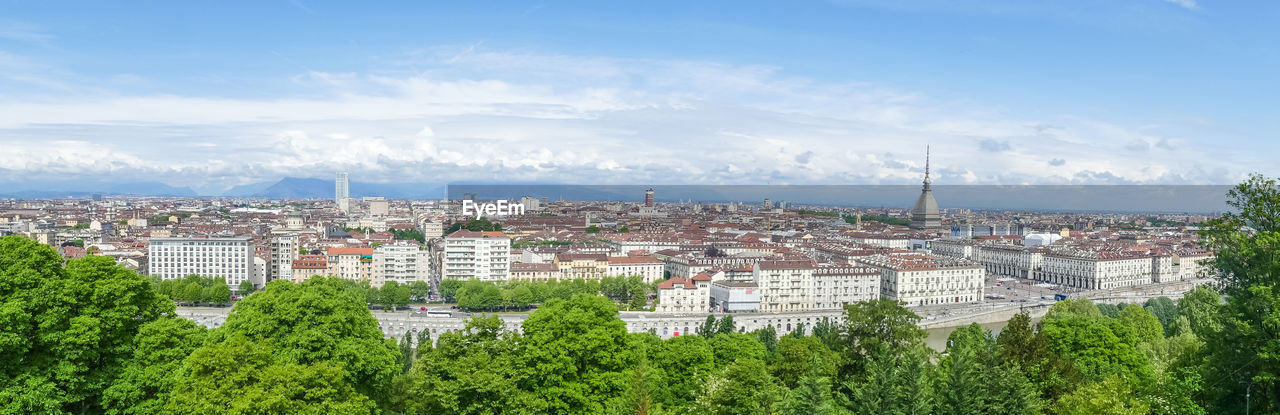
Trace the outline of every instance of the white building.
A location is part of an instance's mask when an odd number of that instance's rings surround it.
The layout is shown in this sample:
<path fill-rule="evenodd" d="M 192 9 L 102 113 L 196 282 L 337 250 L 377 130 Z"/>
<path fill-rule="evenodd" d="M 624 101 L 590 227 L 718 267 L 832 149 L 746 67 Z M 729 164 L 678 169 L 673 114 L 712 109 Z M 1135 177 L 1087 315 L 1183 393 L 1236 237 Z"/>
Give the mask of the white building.
<path fill-rule="evenodd" d="M 1041 271 L 1037 276 L 1039 281 L 1085 289 L 1108 289 L 1122 287 L 1128 287 L 1152 283 L 1155 279 L 1153 266 L 1162 261 L 1153 261 L 1152 257 L 1144 252 L 1134 252 L 1118 250 L 1101 250 L 1097 251 L 1082 249 L 1063 248 L 1044 255 Z"/>
<path fill-rule="evenodd" d="M 540 200 L 537 198 L 528 196 L 524 196 L 520 198 L 520 203 L 524 208 L 526 212 L 532 212 L 539 211 L 541 208 Z"/>
<path fill-rule="evenodd" d="M 270 243 L 269 281 L 280 280 L 288 280 L 292 278 L 292 263 L 299 256 L 298 238 L 295 236 L 288 235 L 273 237 Z"/>
<path fill-rule="evenodd" d="M 852 265 L 821 265 L 814 270 L 813 278 L 814 282 L 813 295 L 811 301 L 813 309 L 841 309 L 845 306 L 859 302 L 879 299 L 880 293 L 881 273 L 877 269 L 869 267 Z"/>
<path fill-rule="evenodd" d="M 710 300 L 713 312 L 755 312 L 759 310 L 760 302 L 760 291 L 756 283 L 743 281 L 713 281 L 710 288 Z"/>
<path fill-rule="evenodd" d="M 969 260 L 918 253 L 894 253 L 867 257 L 859 260 L 863 264 L 879 269 L 881 274 L 881 297 L 905 302 L 909 306 L 979 302 L 983 300 L 984 280 L 984 268 L 979 264 Z"/>
<path fill-rule="evenodd" d="M 607 276 L 621 276 L 640 275 L 647 284 L 659 281 L 663 279 L 664 271 L 664 264 L 656 258 L 651 256 L 630 256 L 626 257 L 609 257 Z"/>
<path fill-rule="evenodd" d="M 658 302 L 654 310 L 658 312 L 683 313 L 706 313 L 710 307 L 710 296 L 711 276 L 705 273 L 701 273 L 690 278 L 672 278 L 658 283 Z"/>
<path fill-rule="evenodd" d="M 478 232 L 459 230 L 445 237 L 442 267 L 442 278 L 467 280 L 473 278 L 485 281 L 506 281 L 509 277 L 511 246 L 511 239 L 501 232 Z"/>
<path fill-rule="evenodd" d="M 784 312 L 808 310 L 813 308 L 814 271 L 816 267 L 812 261 L 798 260 L 781 260 L 777 261 L 762 261 L 755 264 L 753 268 L 753 279 L 760 289 L 761 303 L 760 310 L 770 312 Z"/>
<path fill-rule="evenodd" d="M 371 286 L 380 287 L 386 282 L 395 281 L 400 284 L 407 284 L 417 281 L 428 281 L 428 277 L 430 262 L 429 251 L 421 249 L 419 245 L 400 241 L 394 243 L 382 245 L 373 249 Z"/>
<path fill-rule="evenodd" d="M 261 281 L 254 281 L 254 247 L 252 239 L 248 237 L 225 237 L 223 238 L 152 238 L 148 250 L 148 267 L 150 275 L 156 275 L 165 280 L 178 279 L 193 274 L 209 277 L 222 277 L 233 289 L 246 280 L 252 281 L 257 285 L 261 285 Z"/>
<path fill-rule="evenodd" d="M 343 212 L 349 212 L 349 190 L 348 173 L 342 172 L 337 174 L 335 180 L 335 202 Z"/>

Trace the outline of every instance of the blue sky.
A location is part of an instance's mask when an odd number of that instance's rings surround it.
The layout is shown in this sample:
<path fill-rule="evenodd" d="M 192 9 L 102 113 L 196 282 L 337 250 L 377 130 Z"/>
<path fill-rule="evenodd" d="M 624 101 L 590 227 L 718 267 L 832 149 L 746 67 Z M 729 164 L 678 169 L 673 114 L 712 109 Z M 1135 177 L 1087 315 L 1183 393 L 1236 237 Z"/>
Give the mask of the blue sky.
<path fill-rule="evenodd" d="M 95 176 L 121 181 L 155 180 L 209 191 L 286 176 L 329 177 L 334 171 L 351 170 L 353 180 L 402 182 L 533 181 L 632 183 L 849 184 L 917 182 L 925 144 L 933 145 L 938 184 L 1086 183 L 1233 183 L 1249 172 L 1274 173 L 1280 101 L 1279 3 L 1177 0 L 1043 1 L 623 2 L 597 5 L 578 2 L 505 2 L 468 5 L 417 2 L 364 4 L 298 0 L 274 2 L 57 3 L 0 1 L 0 146 L 0 181 Z"/>

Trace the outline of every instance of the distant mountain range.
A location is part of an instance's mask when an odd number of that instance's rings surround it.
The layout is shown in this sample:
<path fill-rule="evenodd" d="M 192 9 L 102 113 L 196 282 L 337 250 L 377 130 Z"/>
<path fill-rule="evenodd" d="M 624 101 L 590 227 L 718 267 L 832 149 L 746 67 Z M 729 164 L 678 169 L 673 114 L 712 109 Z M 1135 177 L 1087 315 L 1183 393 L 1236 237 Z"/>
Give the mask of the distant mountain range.
<path fill-rule="evenodd" d="M 0 198 L 34 199 L 45 198 L 81 198 L 99 194 L 106 196 L 141 196 L 186 197 L 209 196 L 276 198 L 334 198 L 334 180 L 327 179 L 286 177 L 275 182 L 262 182 L 236 186 L 226 191 L 215 194 L 201 194 L 188 187 L 176 187 L 157 182 L 136 182 L 114 183 L 88 181 L 28 182 L 18 182 L 0 183 Z M 444 196 L 444 186 L 419 183 L 377 183 L 349 182 L 350 197 L 380 196 L 396 199 L 438 199 Z"/>
<path fill-rule="evenodd" d="M 276 182 L 264 182 L 238 186 L 224 192 L 219 196 L 238 197 L 293 198 L 334 198 L 335 184 L 332 179 L 302 178 L 286 177 Z M 444 186 L 419 183 L 369 183 L 351 181 L 349 185 L 349 196 L 355 198 L 370 196 L 380 196 L 396 199 L 438 199 L 444 196 Z"/>
<path fill-rule="evenodd" d="M 92 181 L 27 181 L 19 182 L 0 183 L 0 197 L 23 199 L 78 197 L 89 197 L 94 194 L 99 194 L 113 196 L 154 196 L 187 197 L 198 196 L 196 192 L 189 187 L 176 187 L 157 182 L 137 182 L 115 183 Z"/>

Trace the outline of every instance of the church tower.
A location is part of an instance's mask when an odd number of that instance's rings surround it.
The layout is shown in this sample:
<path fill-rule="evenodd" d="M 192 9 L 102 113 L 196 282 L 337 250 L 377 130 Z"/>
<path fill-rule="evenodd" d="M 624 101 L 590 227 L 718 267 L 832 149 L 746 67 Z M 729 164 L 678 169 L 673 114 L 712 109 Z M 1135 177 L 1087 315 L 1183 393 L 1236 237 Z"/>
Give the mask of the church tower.
<path fill-rule="evenodd" d="M 932 193 L 931 186 L 931 181 L 929 175 L 929 148 L 927 145 L 926 150 L 926 165 L 923 183 L 922 192 L 918 198 L 912 213 L 910 228 L 915 229 L 936 229 L 941 227 L 940 215 L 937 202 Z"/>

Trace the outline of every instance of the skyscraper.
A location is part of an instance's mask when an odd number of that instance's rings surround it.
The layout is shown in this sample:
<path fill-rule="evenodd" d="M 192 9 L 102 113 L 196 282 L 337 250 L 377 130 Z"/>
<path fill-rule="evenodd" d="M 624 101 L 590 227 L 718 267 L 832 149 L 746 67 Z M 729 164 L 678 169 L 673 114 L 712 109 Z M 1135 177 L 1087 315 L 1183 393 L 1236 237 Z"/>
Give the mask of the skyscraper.
<path fill-rule="evenodd" d="M 923 182 L 922 193 L 918 198 L 912 213 L 910 228 L 917 229 L 935 229 L 941 227 L 939 211 L 937 202 L 932 194 L 931 187 L 931 182 L 929 176 L 929 149 L 927 145 L 926 150 L 926 167 Z"/>
<path fill-rule="evenodd" d="M 336 174 L 335 185 L 335 202 L 343 212 L 347 212 L 347 200 L 349 197 L 349 190 L 348 173 L 344 172 L 341 172 Z"/>

